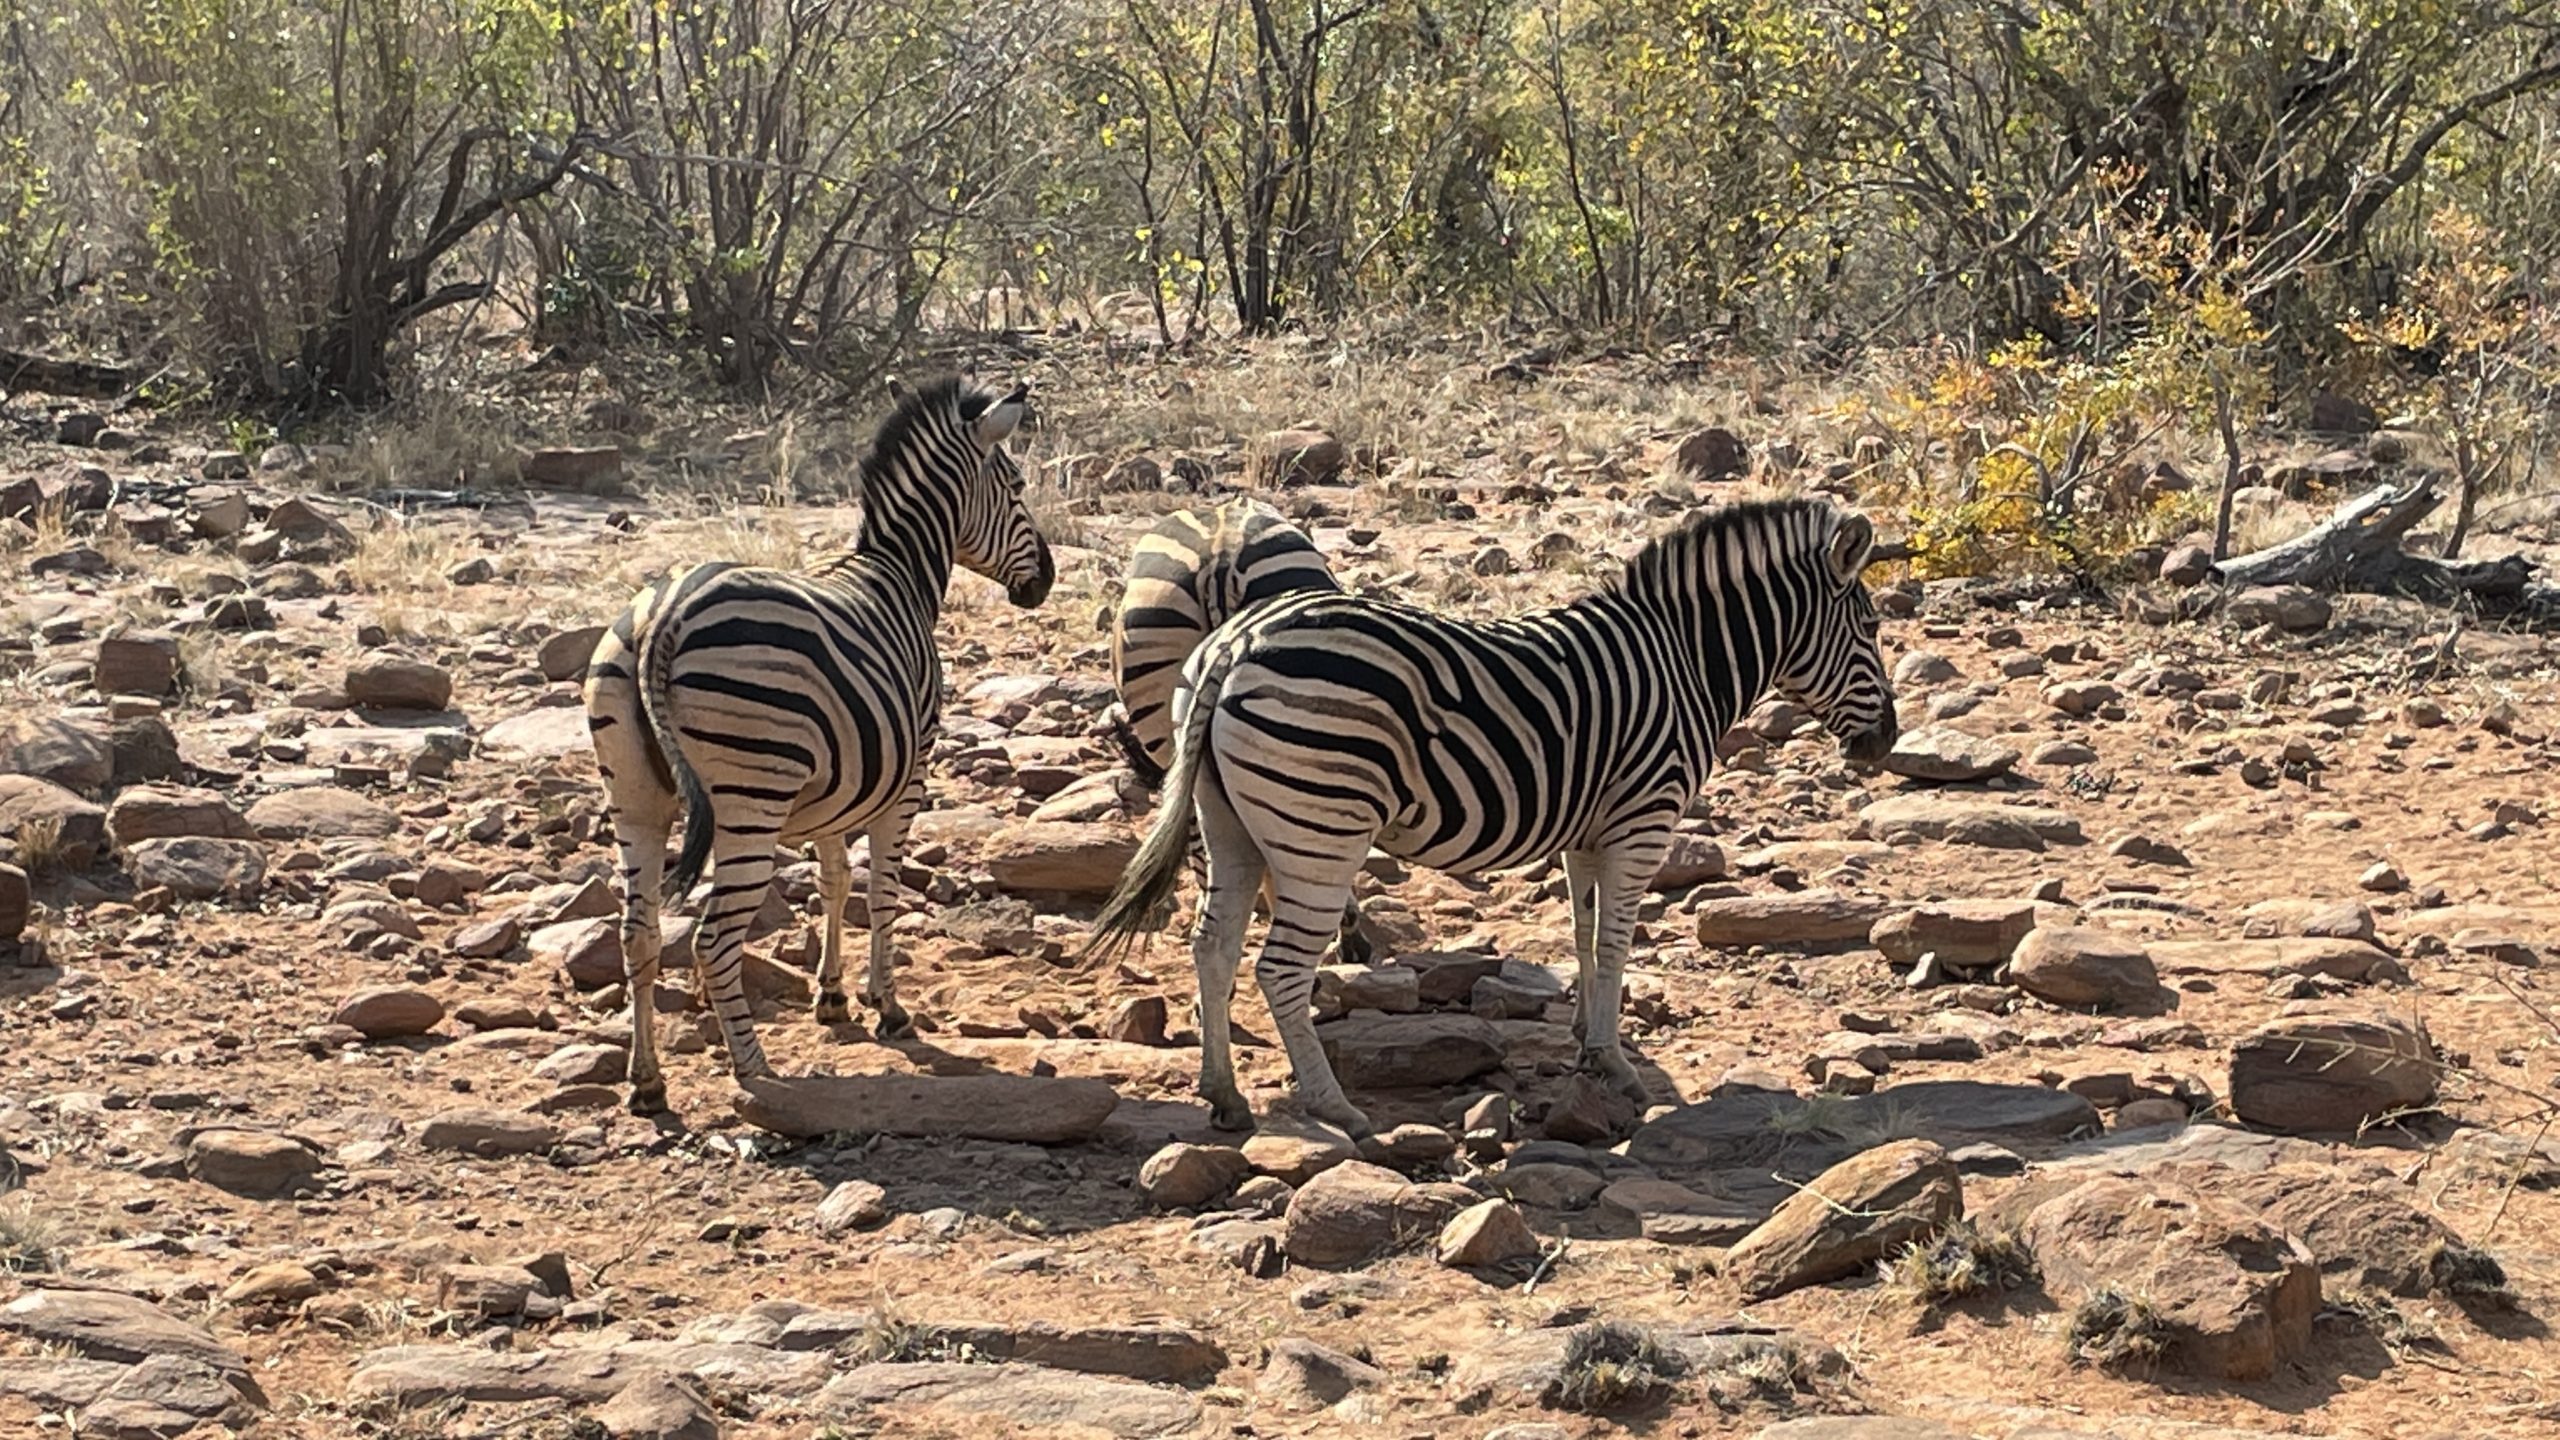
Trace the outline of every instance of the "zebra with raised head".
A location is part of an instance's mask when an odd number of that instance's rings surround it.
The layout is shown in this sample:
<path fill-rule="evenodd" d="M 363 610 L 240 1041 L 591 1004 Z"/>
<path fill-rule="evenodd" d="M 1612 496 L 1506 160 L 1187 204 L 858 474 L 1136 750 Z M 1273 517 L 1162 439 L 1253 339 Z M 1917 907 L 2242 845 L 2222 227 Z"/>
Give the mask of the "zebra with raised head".
<path fill-rule="evenodd" d="M 1111 632 L 1113 672 L 1120 705 L 1111 730 L 1129 768 L 1149 789 L 1161 788 L 1174 754 L 1172 704 L 1186 662 L 1204 637 L 1244 609 L 1281 595 L 1341 589 L 1321 552 L 1307 535 L 1266 504 L 1240 497 L 1203 512 L 1185 509 L 1166 516 L 1138 539 Z M 1346 964 L 1367 964 L 1373 952 L 1360 932 L 1357 900 L 1346 903 L 1338 931 L 1338 957 Z"/>
<path fill-rule="evenodd" d="M 740 975 L 746 931 L 774 873 L 776 847 L 815 841 L 827 918 L 814 1013 L 822 1025 L 849 1019 L 841 978 L 843 916 L 851 885 L 847 842 L 855 832 L 869 836 L 870 963 L 864 992 L 886 1038 L 909 1024 L 895 997 L 890 932 L 901 905 L 897 876 L 911 822 L 923 804 L 923 760 L 938 719 L 942 673 L 933 633 L 954 563 L 1001 583 L 1015 606 L 1038 606 L 1054 582 L 1053 558 L 1024 500 L 1022 474 L 1003 448 L 1029 407 L 1026 387 L 1000 394 L 948 379 L 902 394 L 859 464 L 862 513 L 853 548 L 801 573 L 715 562 L 684 567 L 643 589 L 599 643 L 587 671 L 586 706 L 620 856 L 624 903 L 621 933 L 632 1013 L 631 1109 L 649 1114 L 666 1108 L 653 1015 L 661 894 L 687 895 L 709 862 L 713 880 L 693 948 L 737 1079 L 768 1074 Z M 685 820 L 682 849 L 667 870 L 666 843 L 679 812 Z"/>
<path fill-rule="evenodd" d="M 1370 848 L 1455 873 L 1509 868 L 1561 852 L 1573 909 L 1581 1063 L 1637 1098 L 1647 1095 L 1619 1040 L 1620 989 L 1640 898 L 1664 859 L 1683 811 L 1709 773 L 1717 739 L 1772 687 L 1817 715 L 1861 764 L 1882 758 L 1898 731 L 1874 608 L 1861 577 L 1875 542 L 1869 522 L 1817 500 L 1785 500 L 1706 510 L 1646 545 L 1605 589 L 1559 608 L 1492 622 L 1470 622 L 1391 602 L 1321 592 L 1278 598 L 1229 621 L 1196 650 L 1174 704 L 1177 748 L 1158 819 L 1097 921 L 1096 950 L 1109 953 L 1165 921 L 1196 829 L 1208 852 L 1208 880 L 1192 934 L 1203 1032 L 1202 1091 L 1222 1127 L 1246 1128 L 1252 1115 L 1234 1076 L 1228 1015 L 1251 899 L 1269 877 L 1275 912 L 1255 970 L 1306 1111 L 1361 1133 L 1368 1128 L 1326 1061 L 1311 1015 L 1316 957 Z"/>

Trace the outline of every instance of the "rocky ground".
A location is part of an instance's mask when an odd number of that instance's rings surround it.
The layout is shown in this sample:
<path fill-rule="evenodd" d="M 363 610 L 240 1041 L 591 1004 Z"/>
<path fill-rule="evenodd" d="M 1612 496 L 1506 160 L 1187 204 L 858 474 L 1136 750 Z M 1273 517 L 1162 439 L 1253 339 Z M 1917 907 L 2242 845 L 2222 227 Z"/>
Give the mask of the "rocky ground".
<path fill-rule="evenodd" d="M 1098 618 L 1158 486 L 1269 486 L 1358 585 L 1488 613 L 1575 591 L 1723 469 L 1723 445 L 1647 431 L 1524 473 L 1502 442 L 1434 466 L 1356 450 L 1350 477 L 1211 444 L 1134 460 L 1068 421 L 1046 445 L 1062 582 L 1034 614 L 962 576 L 946 626 L 951 696 L 897 931 L 917 1039 L 891 1046 L 807 1018 L 813 863 L 787 871 L 754 948 L 769 1054 L 794 1079 L 736 1099 L 679 963 L 667 979 L 674 1117 L 643 1121 L 617 1108 L 626 1041 L 609 862 L 574 683 L 596 623 L 672 558 L 798 559 L 850 531 L 845 508 L 685 504 L 671 445 L 557 451 L 526 464 L 522 499 L 405 513 L 332 492 L 330 452 L 209 453 L 152 427 L 76 426 L 0 453 L 10 598 L 1 740 L 0 1035 L 0 1433 L 311 1436 L 1666 1435 L 1815 1440 L 2537 1436 L 2560 1433 L 2560 1139 L 2546 1139 L 2560 1057 L 2545 963 L 2559 896 L 2551 645 L 2393 602 L 2278 593 L 2180 622 L 2167 586 L 2077 605 L 2022 586 L 1898 585 L 1884 594 L 1909 736 L 1886 776 L 1852 774 L 1801 717 L 1770 706 L 1736 736 L 1646 914 L 1627 1025 L 1658 1102 L 1643 1114 L 1572 1078 L 1567 913 L 1553 872 L 1464 879 L 1375 867 L 1367 911 L 1380 965 L 1331 971 L 1319 999 L 1337 1065 L 1382 1132 L 1364 1143 L 1274 1111 L 1253 1138 L 1214 1133 L 1194 1101 L 1187 956 L 1174 940 L 1108 970 L 1073 957 L 1149 806 L 1099 734 L 1110 695 Z M 1281 1099 L 1286 1068 L 1250 995 L 1239 1064 L 1260 1105 Z M 1743 464 L 1777 447 L 1743 424 Z"/>

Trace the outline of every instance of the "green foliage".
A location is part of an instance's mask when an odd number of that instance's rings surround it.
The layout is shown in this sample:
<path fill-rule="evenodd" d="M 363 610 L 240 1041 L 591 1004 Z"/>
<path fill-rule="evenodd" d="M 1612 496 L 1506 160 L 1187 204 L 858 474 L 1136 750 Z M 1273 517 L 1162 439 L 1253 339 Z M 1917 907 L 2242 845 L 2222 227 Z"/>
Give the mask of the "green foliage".
<path fill-rule="evenodd" d="M 1946 429 L 1972 399 L 1919 398 L 1949 416 L 1880 418 L 1966 470 L 1938 525 L 1994 563 L 2007 535 L 2057 558 L 2087 548 L 2085 508 L 2044 493 L 2127 449 L 2123 428 L 2194 427 L 2200 409 L 2251 415 L 2264 371 L 2326 362 L 2351 308 L 2400 333 L 2433 298 L 2390 293 L 2435 257 L 2449 283 L 2484 279 L 2430 210 L 2455 205 L 2519 255 L 2560 244 L 2560 189 L 2547 185 L 2560 84 L 2538 0 L 2377 0 L 2357 7 L 1979 0 L 1915 7 L 1837 0 L 1473 0 L 1427 5 L 1331 0 L 751 0 L 719 5 L 648 0 L 28 0 L 0 56 L 0 305 L 58 335 L 111 330 L 116 346 L 272 395 L 379 390 L 391 341 L 455 295 L 512 307 L 547 337 L 585 344 L 673 333 L 733 384 L 762 385 L 785 360 L 858 381 L 926 324 L 1038 324 L 1072 312 L 1176 344 L 1210 325 L 1262 331 L 1411 305 L 1459 320 L 1522 320 L 1676 340 L 1703 332 L 1769 343 L 1941 340 L 1960 356 L 2009 358 L 1992 385 L 2038 418 L 1991 434 Z M 1936 466 L 1944 457 L 1906 446 L 1895 468 Z M 450 195 L 470 222 L 443 238 Z"/>

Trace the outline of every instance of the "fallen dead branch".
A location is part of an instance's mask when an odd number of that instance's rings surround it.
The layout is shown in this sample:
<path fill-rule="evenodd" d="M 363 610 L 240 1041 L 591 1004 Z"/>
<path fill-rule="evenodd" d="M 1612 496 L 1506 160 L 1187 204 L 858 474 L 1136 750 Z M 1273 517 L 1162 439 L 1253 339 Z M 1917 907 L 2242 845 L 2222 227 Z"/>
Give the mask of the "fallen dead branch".
<path fill-rule="evenodd" d="M 2323 522 L 2282 543 L 2216 563 L 2210 573 L 2228 592 L 2263 585 L 2298 584 L 2324 590 L 2400 594 L 2437 603 L 2463 605 L 2491 617 L 2514 617 L 2541 623 L 2560 622 L 2560 587 L 2535 582 L 2536 566 L 2518 555 L 2491 560 L 2449 561 L 2410 553 L 2403 547 L 2406 535 L 2443 502 L 2431 475 L 2401 487 L 2375 489 L 2348 501 Z"/>

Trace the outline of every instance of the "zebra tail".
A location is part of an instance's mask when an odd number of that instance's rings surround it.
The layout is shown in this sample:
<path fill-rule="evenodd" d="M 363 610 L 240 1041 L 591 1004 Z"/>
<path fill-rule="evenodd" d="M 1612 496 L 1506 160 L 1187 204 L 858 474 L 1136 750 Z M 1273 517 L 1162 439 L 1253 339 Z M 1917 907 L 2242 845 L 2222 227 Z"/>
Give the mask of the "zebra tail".
<path fill-rule="evenodd" d="M 1121 752 L 1123 762 L 1145 788 L 1151 791 L 1160 791 L 1166 783 L 1167 771 L 1149 754 L 1135 731 L 1124 706 L 1114 710 L 1110 720 L 1110 737 Z"/>
<path fill-rule="evenodd" d="M 649 736 L 663 758 L 686 808 L 682 846 L 662 885 L 662 896 L 677 901 L 688 895 L 703 874 L 710 852 L 714 828 L 711 802 L 701 780 L 683 753 L 673 721 L 669 687 L 675 646 L 664 635 L 670 617 L 663 609 L 640 633 L 634 667 Z"/>
<path fill-rule="evenodd" d="M 1096 919 L 1094 936 L 1080 958 L 1106 961 L 1124 952 L 1142 933 L 1160 931 L 1169 923 L 1182 876 L 1188 865 L 1197 822 L 1193 795 L 1206 767 L 1206 731 L 1224 683 L 1224 666 L 1207 667 L 1195 688 L 1194 700 L 1177 734 L 1175 760 L 1165 780 L 1156 819 L 1128 868 Z"/>

